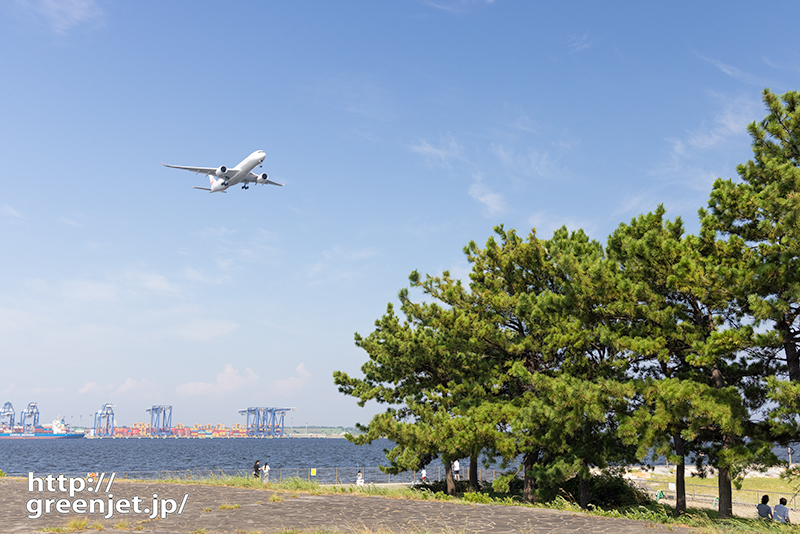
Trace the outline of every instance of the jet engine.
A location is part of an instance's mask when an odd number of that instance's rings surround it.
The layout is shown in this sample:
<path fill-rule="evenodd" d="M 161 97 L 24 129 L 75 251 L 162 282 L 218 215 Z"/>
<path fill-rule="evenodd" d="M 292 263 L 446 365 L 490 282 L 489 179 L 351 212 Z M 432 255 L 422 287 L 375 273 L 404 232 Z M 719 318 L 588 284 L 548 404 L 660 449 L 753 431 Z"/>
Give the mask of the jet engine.
<path fill-rule="evenodd" d="M 261 184 L 266 184 L 268 180 L 268 176 L 267 173 L 263 173 L 257 178 L 257 182 Z"/>
<path fill-rule="evenodd" d="M 227 171 L 227 169 L 225 166 L 221 166 L 215 171 L 215 175 L 219 178 L 222 178 Z"/>

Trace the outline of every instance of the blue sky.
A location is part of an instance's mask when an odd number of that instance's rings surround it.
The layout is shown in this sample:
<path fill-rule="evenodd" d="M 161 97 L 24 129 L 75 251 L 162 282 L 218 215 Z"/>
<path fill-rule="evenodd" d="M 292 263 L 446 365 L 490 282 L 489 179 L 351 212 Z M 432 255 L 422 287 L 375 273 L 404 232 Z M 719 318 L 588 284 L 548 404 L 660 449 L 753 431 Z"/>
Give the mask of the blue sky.
<path fill-rule="evenodd" d="M 800 89 L 800 51 L 796 42 L 797 3 L 773 2 L 766 9 L 749 2 L 530 2 L 449 0 L 248 2 L 68 0 L 14 0 L 0 6 L 0 162 L 5 179 L 0 195 L 0 360 L 3 364 L 0 402 L 11 401 L 18 410 L 35 400 L 46 422 L 59 414 L 78 425 L 104 403 L 114 403 L 119 425 L 148 420 L 147 406 L 173 404 L 173 423 L 244 423 L 236 410 L 250 406 L 296 406 L 287 423 L 341 425 L 366 422 L 379 407 L 360 408 L 332 385 L 333 370 L 355 374 L 368 356 L 353 345 L 353 332 L 367 334 L 414 270 L 434 274 L 446 269 L 463 278 L 469 270 L 461 249 L 471 240 L 483 244 L 499 222 L 526 235 L 534 226 L 543 239 L 564 224 L 602 241 L 617 225 L 662 203 L 692 230 L 715 177 L 735 177 L 735 166 L 751 156 L 745 125 L 766 115 L 759 94 L 765 86 L 777 92 Z M 254 187 L 211 195 L 190 188 L 207 184 L 206 178 L 159 165 L 232 166 L 258 148 L 267 152 L 264 170 L 286 187 Z"/>

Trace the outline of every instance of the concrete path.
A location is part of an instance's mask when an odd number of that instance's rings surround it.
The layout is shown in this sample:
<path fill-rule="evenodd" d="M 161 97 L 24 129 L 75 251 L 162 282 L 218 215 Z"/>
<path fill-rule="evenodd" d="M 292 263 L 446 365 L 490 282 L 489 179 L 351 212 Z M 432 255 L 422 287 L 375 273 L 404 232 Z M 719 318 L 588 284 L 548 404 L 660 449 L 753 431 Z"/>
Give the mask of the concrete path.
<path fill-rule="evenodd" d="M 88 518 L 90 524 L 101 523 L 107 532 L 114 528 L 149 533 L 201 533 L 270 534 L 288 530 L 360 533 L 367 531 L 385 533 L 494 533 L 498 534 L 587 532 L 622 534 L 632 533 L 687 532 L 692 530 L 629 520 L 597 517 L 582 514 L 543 509 L 489 505 L 468 505 L 434 501 L 418 501 L 354 495 L 317 495 L 279 493 L 268 490 L 206 486 L 115 481 L 108 494 L 101 486 L 71 495 L 57 491 L 29 491 L 27 479 L 0 479 L 0 533 L 7 534 L 40 532 L 43 527 L 64 527 L 70 520 Z M 113 513 L 109 515 L 107 505 L 109 501 L 114 503 Z M 154 493 L 158 508 L 156 514 L 152 512 Z M 88 513 L 91 503 L 95 506 L 94 513 Z M 105 505 L 101 514 L 100 501 Z"/>

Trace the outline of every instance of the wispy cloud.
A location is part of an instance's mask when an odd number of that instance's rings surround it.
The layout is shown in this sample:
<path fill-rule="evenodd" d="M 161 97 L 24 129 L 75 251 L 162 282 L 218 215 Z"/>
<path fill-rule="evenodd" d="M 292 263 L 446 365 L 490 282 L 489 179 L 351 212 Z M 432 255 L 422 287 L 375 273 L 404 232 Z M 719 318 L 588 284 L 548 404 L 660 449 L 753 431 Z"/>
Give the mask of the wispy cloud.
<path fill-rule="evenodd" d="M 387 84 L 367 75 L 362 74 L 342 72 L 321 78 L 317 83 L 308 89 L 313 98 L 322 104 L 367 119 L 383 121 L 387 121 L 396 117 L 394 101 Z"/>
<path fill-rule="evenodd" d="M 321 260 L 310 265 L 307 270 L 308 276 L 318 283 L 323 281 L 338 280 L 347 280 L 356 278 L 362 273 L 365 267 L 365 261 L 378 255 L 378 250 L 366 248 L 353 250 L 348 250 L 337 245 L 330 249 L 323 251 Z"/>
<path fill-rule="evenodd" d="M 492 153 L 496 156 L 503 166 L 515 173 L 529 176 L 533 175 L 541 178 L 550 179 L 554 179 L 563 178 L 566 174 L 566 169 L 559 161 L 559 156 L 553 156 L 549 150 L 539 150 L 531 148 L 525 153 L 520 153 L 515 150 L 502 145 L 492 144 L 491 149 Z"/>
<path fill-rule="evenodd" d="M 312 375 L 305 367 L 305 364 L 301 362 L 295 370 L 295 375 L 275 381 L 271 389 L 272 392 L 277 395 L 285 395 L 299 392 L 306 387 Z"/>
<path fill-rule="evenodd" d="M 475 181 L 469 186 L 468 194 L 487 208 L 489 215 L 495 216 L 502 214 L 505 210 L 505 203 L 502 195 L 486 186 L 483 180 L 483 176 L 479 174 L 475 176 Z"/>
<path fill-rule="evenodd" d="M 120 385 L 114 392 L 115 395 L 120 394 L 122 395 L 127 394 L 134 394 L 151 393 L 155 392 L 155 385 L 146 379 L 144 379 L 137 381 L 132 378 L 128 377 L 125 382 Z"/>
<path fill-rule="evenodd" d="M 19 219 L 23 218 L 23 214 L 9 205 L 4 203 L 4 204 L 0 205 L 0 214 L 5 216 Z"/>
<path fill-rule="evenodd" d="M 106 393 L 112 390 L 113 386 L 112 384 L 102 385 L 99 384 L 95 381 L 91 381 L 84 384 L 77 392 L 79 394 L 85 394 Z"/>
<path fill-rule="evenodd" d="M 421 0 L 421 4 L 444 11 L 454 13 L 458 13 L 466 11 L 471 8 L 483 5 L 490 5 L 494 4 L 495 0 Z"/>
<path fill-rule="evenodd" d="M 252 369 L 246 368 L 245 372 L 246 376 L 242 376 L 231 364 L 227 364 L 222 372 L 218 374 L 214 382 L 188 382 L 180 385 L 176 388 L 176 392 L 181 395 L 190 396 L 209 396 L 217 398 L 226 396 L 232 393 L 239 392 L 244 389 L 252 387 L 257 383 L 258 377 Z"/>
<path fill-rule="evenodd" d="M 437 145 L 434 145 L 425 140 L 421 140 L 410 146 L 411 150 L 422 155 L 431 163 L 447 168 L 451 167 L 451 162 L 455 160 L 463 160 L 463 148 L 456 140 L 453 136 L 449 134 L 442 137 Z"/>
<path fill-rule="evenodd" d="M 771 85 L 766 80 L 741 70 L 716 59 L 706 57 L 700 54 L 696 54 L 699 58 L 713 65 L 728 76 L 748 84 L 763 87 Z"/>
<path fill-rule="evenodd" d="M 687 132 L 686 137 L 677 139 L 667 139 L 670 146 L 670 164 L 660 166 L 661 171 L 675 171 L 683 168 L 692 161 L 699 162 L 708 154 L 714 151 L 728 148 L 733 141 L 748 139 L 747 125 L 757 119 L 761 110 L 761 102 L 752 97 L 744 97 L 732 98 L 728 96 L 719 94 L 710 95 L 720 103 L 720 110 L 708 124 L 703 123 L 695 129 Z"/>
<path fill-rule="evenodd" d="M 30 17 L 45 24 L 58 34 L 65 34 L 77 26 L 88 24 L 101 24 L 104 13 L 96 0 L 15 0 L 16 7 Z"/>
<path fill-rule="evenodd" d="M 786 65 L 782 64 L 772 61 L 768 58 L 766 56 L 762 56 L 762 60 L 769 66 L 773 68 L 778 70 L 785 71 L 800 72 L 800 66 L 796 64 L 790 65 Z"/>
<path fill-rule="evenodd" d="M 76 227 L 82 228 L 86 226 L 85 225 L 71 219 L 62 216 L 60 219 L 63 223 Z"/>
<path fill-rule="evenodd" d="M 572 52 L 580 52 L 586 50 L 590 48 L 594 45 L 597 39 L 592 37 L 587 33 L 582 34 L 584 35 L 578 36 L 573 36 L 569 38 L 568 42 L 568 46 Z"/>

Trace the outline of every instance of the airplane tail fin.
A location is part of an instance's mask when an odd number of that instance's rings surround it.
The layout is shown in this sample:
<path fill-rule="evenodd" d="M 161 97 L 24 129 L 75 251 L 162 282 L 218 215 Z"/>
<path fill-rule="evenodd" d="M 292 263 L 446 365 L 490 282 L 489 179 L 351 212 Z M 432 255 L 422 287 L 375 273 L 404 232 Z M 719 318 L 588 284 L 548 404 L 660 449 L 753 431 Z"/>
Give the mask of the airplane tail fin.
<path fill-rule="evenodd" d="M 213 187 L 215 183 L 214 177 L 210 175 L 208 176 L 209 178 L 211 187 Z"/>

